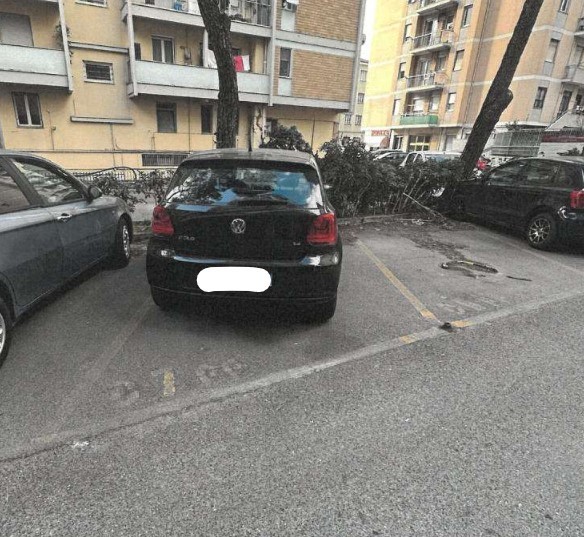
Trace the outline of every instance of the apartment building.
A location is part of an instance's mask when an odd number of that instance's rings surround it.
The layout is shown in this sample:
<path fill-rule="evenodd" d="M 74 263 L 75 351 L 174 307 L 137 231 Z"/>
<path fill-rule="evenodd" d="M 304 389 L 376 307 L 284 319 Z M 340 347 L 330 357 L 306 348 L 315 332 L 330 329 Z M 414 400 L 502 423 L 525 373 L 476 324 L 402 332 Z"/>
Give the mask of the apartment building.
<path fill-rule="evenodd" d="M 0 144 L 8 148 L 32 151 L 52 159 L 69 168 L 79 170 L 125 166 L 138 167 L 176 164 L 191 151 L 215 147 L 218 76 L 197 0 L 2 0 L 0 4 Z M 349 111 L 357 91 L 365 0 L 228 0 L 232 23 L 232 42 L 240 94 L 239 147 L 257 146 L 275 121 L 287 126 L 295 125 L 315 148 L 333 137 L 338 129 L 337 114 Z"/>
<path fill-rule="evenodd" d="M 410 150 L 462 150 L 497 71 L 524 3 L 514 0 L 378 0 L 365 105 L 365 142 L 372 147 L 386 146 Z M 545 0 L 532 34 L 511 86 L 514 98 L 497 125 L 497 130 L 505 130 L 509 124 L 527 128 L 545 128 L 568 110 L 584 104 L 584 0 Z"/>
<path fill-rule="evenodd" d="M 337 121 L 339 125 L 339 132 L 338 137 L 341 142 L 346 142 L 352 140 L 362 140 L 363 134 L 363 119 L 365 96 L 369 61 L 361 59 L 359 71 L 358 86 L 352 110 L 348 112 L 339 114 Z"/>

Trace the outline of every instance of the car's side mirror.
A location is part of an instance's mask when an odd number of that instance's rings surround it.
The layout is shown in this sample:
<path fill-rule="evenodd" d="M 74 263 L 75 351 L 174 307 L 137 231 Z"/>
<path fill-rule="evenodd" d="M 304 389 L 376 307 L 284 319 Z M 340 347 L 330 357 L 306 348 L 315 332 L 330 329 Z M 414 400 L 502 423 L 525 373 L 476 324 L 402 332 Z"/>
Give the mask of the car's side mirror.
<path fill-rule="evenodd" d="M 88 190 L 88 193 L 89 201 L 92 201 L 98 198 L 102 197 L 103 194 L 101 190 L 96 186 L 95 185 L 91 185 Z"/>

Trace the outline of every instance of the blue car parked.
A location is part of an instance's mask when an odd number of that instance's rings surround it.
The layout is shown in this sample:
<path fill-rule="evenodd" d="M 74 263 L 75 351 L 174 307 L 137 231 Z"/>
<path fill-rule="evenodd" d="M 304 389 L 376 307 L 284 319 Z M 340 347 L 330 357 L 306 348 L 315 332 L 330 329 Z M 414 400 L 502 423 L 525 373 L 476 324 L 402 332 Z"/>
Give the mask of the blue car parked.
<path fill-rule="evenodd" d="M 87 186 L 60 167 L 42 158 L 18 152 L 0 151 L 0 365 L 8 353 L 12 328 L 19 317 L 41 299 L 90 267 L 106 259 L 114 266 L 121 267 L 128 265 L 130 257 L 130 245 L 132 237 L 132 223 L 126 203 L 117 198 L 104 196 L 96 186 Z"/>

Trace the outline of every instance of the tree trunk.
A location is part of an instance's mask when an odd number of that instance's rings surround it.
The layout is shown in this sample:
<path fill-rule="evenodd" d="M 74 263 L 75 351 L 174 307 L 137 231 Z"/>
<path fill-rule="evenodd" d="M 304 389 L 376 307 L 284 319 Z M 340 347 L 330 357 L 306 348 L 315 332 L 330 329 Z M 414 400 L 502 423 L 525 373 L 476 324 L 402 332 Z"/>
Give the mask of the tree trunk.
<path fill-rule="evenodd" d="M 215 55 L 218 69 L 219 85 L 217 127 L 216 139 L 218 148 L 231 148 L 237 146 L 237 135 L 239 120 L 239 107 L 237 75 L 232 58 L 232 47 L 230 30 L 231 20 L 227 12 L 227 3 L 220 0 L 198 0 L 200 10 L 209 38 L 209 47 Z"/>
<path fill-rule="evenodd" d="M 509 106 L 513 98 L 513 94 L 509 89 L 524 50 L 528 41 L 544 0 L 525 0 L 522 12 L 517 23 L 496 76 L 490 88 L 473 128 L 462 155 L 463 169 L 463 178 L 470 177 L 486 145 L 491 134 L 505 109 Z"/>

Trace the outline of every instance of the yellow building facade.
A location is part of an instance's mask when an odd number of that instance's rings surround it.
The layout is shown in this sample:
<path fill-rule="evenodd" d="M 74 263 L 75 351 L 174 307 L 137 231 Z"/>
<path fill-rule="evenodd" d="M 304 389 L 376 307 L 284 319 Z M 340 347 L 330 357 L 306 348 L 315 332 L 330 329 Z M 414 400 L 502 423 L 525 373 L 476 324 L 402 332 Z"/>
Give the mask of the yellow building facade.
<path fill-rule="evenodd" d="M 1 0 L 0 5 L 0 145 L 7 148 L 35 152 L 74 170 L 92 170 L 118 166 L 145 167 L 175 165 L 190 152 L 215 147 L 218 83 L 217 70 L 196 0 Z M 297 127 L 316 150 L 338 132 L 338 113 L 351 110 L 358 89 L 360 48 L 365 0 L 230 0 L 233 55 L 237 58 L 240 99 L 239 147 L 257 146 L 275 123 Z"/>
<path fill-rule="evenodd" d="M 350 140 L 362 140 L 363 134 L 363 119 L 365 96 L 367 82 L 369 61 L 361 59 L 360 64 L 357 93 L 353 105 L 353 110 L 339 115 L 337 120 L 339 125 L 338 138 L 343 144 Z"/>
<path fill-rule="evenodd" d="M 409 150 L 462 150 L 500 64 L 524 3 L 514 0 L 377 0 L 377 5 L 364 113 L 365 141 L 371 147 L 387 147 Z M 584 104 L 584 0 L 545 0 L 511 86 L 514 98 L 497 125 L 497 130 L 506 130 L 511 123 L 526 128 L 545 128 L 567 111 Z"/>

